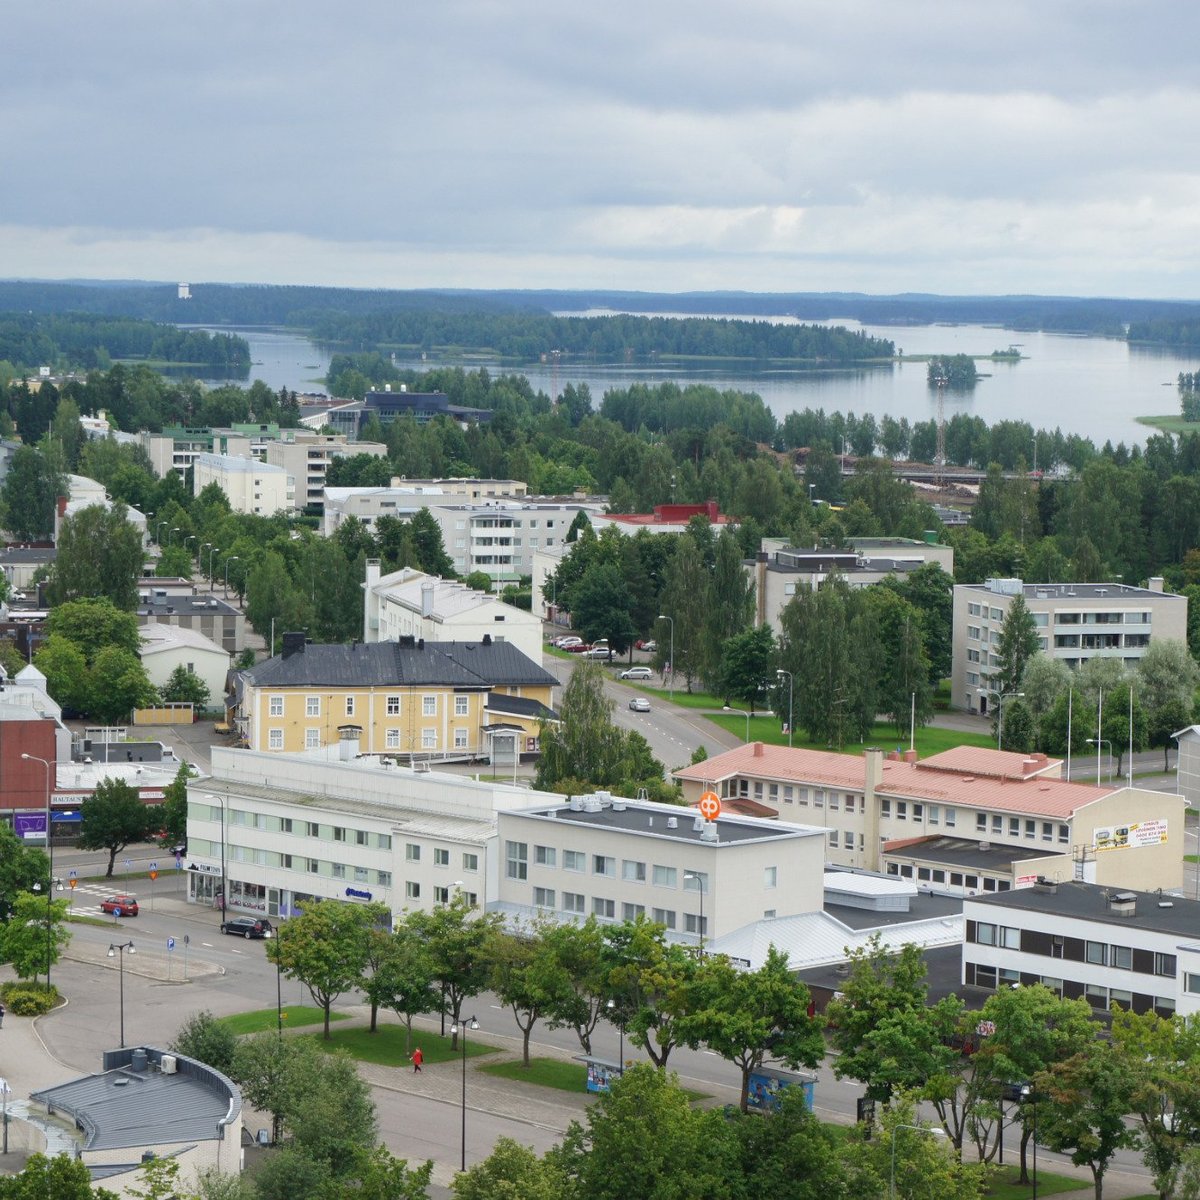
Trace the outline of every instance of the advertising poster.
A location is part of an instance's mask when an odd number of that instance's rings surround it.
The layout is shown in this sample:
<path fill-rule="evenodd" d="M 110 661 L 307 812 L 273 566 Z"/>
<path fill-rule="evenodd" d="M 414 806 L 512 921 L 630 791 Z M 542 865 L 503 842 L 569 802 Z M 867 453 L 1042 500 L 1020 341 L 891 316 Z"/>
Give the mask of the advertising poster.
<path fill-rule="evenodd" d="M 18 838 L 25 840 L 35 840 L 44 841 L 46 837 L 46 817 L 44 813 L 20 813 L 14 814 L 14 831 Z"/>
<path fill-rule="evenodd" d="M 1133 848 L 1141 848 L 1168 843 L 1168 822 L 1164 818 L 1137 823 L 1095 828 L 1093 838 L 1093 846 L 1097 852 Z"/>

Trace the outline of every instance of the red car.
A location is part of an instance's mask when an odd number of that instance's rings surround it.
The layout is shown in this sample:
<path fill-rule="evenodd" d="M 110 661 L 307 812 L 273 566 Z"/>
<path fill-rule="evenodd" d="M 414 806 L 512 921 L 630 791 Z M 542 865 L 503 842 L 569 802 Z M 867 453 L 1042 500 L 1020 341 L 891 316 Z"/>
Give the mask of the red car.
<path fill-rule="evenodd" d="M 102 901 L 100 905 L 100 910 L 105 913 L 126 917 L 138 917 L 139 907 L 136 898 L 130 895 L 113 895 Z"/>

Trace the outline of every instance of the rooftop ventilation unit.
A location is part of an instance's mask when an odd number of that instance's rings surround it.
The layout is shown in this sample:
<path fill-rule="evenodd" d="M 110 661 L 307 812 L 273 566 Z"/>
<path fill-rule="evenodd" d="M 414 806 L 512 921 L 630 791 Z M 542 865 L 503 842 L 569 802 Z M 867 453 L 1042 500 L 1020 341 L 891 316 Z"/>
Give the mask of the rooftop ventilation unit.
<path fill-rule="evenodd" d="M 667 818 L 667 827 L 670 829 L 676 829 L 678 826 L 678 819 L 672 816 Z"/>
<path fill-rule="evenodd" d="M 177 1057 L 172 1054 L 162 1054 L 160 1061 L 160 1068 L 162 1073 L 166 1075 L 172 1075 L 177 1073 L 178 1067 Z"/>
<path fill-rule="evenodd" d="M 1127 917 L 1132 917 L 1136 915 L 1136 904 L 1137 898 L 1135 893 L 1127 892 L 1111 894 L 1108 900 L 1108 911 L 1116 916 Z"/>

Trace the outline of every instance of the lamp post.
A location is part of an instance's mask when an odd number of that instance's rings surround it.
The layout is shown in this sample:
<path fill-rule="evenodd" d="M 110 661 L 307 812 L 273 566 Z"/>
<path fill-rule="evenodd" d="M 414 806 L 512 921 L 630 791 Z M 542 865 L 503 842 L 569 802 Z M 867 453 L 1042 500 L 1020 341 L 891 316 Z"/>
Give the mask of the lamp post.
<path fill-rule="evenodd" d="M 793 707 L 794 689 L 794 677 L 792 672 L 784 669 L 776 670 L 777 678 L 787 675 L 789 682 L 789 705 L 788 736 L 788 745 L 791 749 L 793 742 L 794 706 Z"/>
<path fill-rule="evenodd" d="M 212 794 L 206 794 L 205 798 L 209 801 L 219 803 L 221 807 L 221 879 L 219 912 L 221 924 L 224 924 L 224 916 L 227 909 L 226 860 L 226 806 L 225 799 Z"/>
<path fill-rule="evenodd" d="M 156 542 L 161 546 L 161 530 L 163 526 L 169 526 L 169 520 L 161 520 L 156 523 L 155 530 L 156 530 L 155 537 Z"/>
<path fill-rule="evenodd" d="M 945 1137 L 943 1130 L 906 1124 L 898 1124 L 892 1127 L 891 1138 L 891 1162 L 889 1196 L 891 1200 L 895 1200 L 896 1132 L 901 1129 L 906 1129 L 937 1138 Z"/>
<path fill-rule="evenodd" d="M 465 1172 L 466 1166 L 466 1070 L 467 1044 L 467 1029 L 476 1030 L 480 1027 L 475 1016 L 462 1021 L 461 1026 L 457 1024 L 451 1026 L 451 1034 L 456 1037 L 461 1031 L 462 1077 L 461 1122 L 461 1154 L 460 1169 Z"/>
<path fill-rule="evenodd" d="M 50 775 L 50 762 L 38 756 L 22 752 L 21 759 L 28 761 L 38 761 L 44 768 L 46 824 L 46 843 L 49 862 L 49 874 L 46 901 L 46 986 L 49 993 L 50 984 L 52 949 L 52 899 L 54 887 L 52 829 L 52 810 L 51 803 L 52 793 Z"/>
<path fill-rule="evenodd" d="M 182 541 L 182 546 L 186 549 L 189 542 L 194 540 L 198 542 L 198 536 L 193 534 L 188 534 Z"/>
<path fill-rule="evenodd" d="M 670 622 L 669 658 L 670 681 L 670 697 L 673 703 L 674 692 L 674 617 L 664 614 L 659 614 L 658 620 L 666 620 Z"/>
<path fill-rule="evenodd" d="M 1100 748 L 1106 744 L 1109 748 L 1110 762 L 1112 758 L 1112 744 L 1111 739 L 1095 738 L 1090 738 L 1086 740 L 1088 745 L 1095 745 L 1097 748 L 1097 786 L 1100 786 L 1101 780 L 1101 753 Z M 1111 770 L 1110 772 L 1110 781 L 1111 779 Z"/>
<path fill-rule="evenodd" d="M 998 750 L 1002 750 L 1003 736 L 1003 701 L 1007 698 L 1023 698 L 1026 693 L 1019 691 L 1015 692 L 1001 693 L 999 697 L 998 706 Z"/>
<path fill-rule="evenodd" d="M 225 565 L 224 586 L 224 598 L 228 600 L 228 590 L 229 584 L 228 580 L 229 572 L 229 567 L 233 561 L 240 561 L 239 556 L 234 555 L 227 558 Z"/>
<path fill-rule="evenodd" d="M 741 710 L 725 705 L 722 710 L 728 713 L 742 715 L 746 718 L 746 734 L 745 741 L 749 744 L 750 738 L 750 713 L 745 710 Z"/>
<path fill-rule="evenodd" d="M 207 574 L 211 584 L 213 580 L 213 557 L 221 552 L 220 548 L 210 543 L 209 557 L 208 562 L 208 569 Z"/>
<path fill-rule="evenodd" d="M 704 918 L 704 898 L 706 890 L 706 874 L 699 872 L 684 872 L 684 881 L 691 880 L 696 882 L 699 898 L 699 955 L 702 960 L 704 956 L 705 923 Z"/>
<path fill-rule="evenodd" d="M 1036 1200 L 1037 1194 L 1037 1129 L 1036 1125 L 1037 1107 L 1037 1099 L 1035 1090 L 1031 1084 L 1022 1084 L 1017 1099 L 1022 1108 L 1027 1102 L 1030 1106 L 1032 1113 L 1033 1170 L 1032 1189 L 1032 1200 Z"/>
<path fill-rule="evenodd" d="M 167 547 L 171 548 L 174 533 L 181 531 L 181 527 L 172 527 L 168 533 L 168 538 Z"/>
<path fill-rule="evenodd" d="M 616 1001 L 611 998 L 607 1001 L 606 1008 L 609 1014 L 609 1020 L 617 1024 L 620 1036 L 620 1047 L 619 1056 L 620 1072 L 623 1076 L 625 1061 L 624 1047 L 625 1027 L 625 1017 L 616 1018 Z"/>
<path fill-rule="evenodd" d="M 123 972 L 124 954 L 127 949 L 131 955 L 136 952 L 133 940 L 122 943 L 110 944 L 108 951 L 108 958 L 118 957 L 119 966 L 120 1044 L 121 1049 L 125 1047 L 124 1034 L 124 1009 L 123 986 Z"/>

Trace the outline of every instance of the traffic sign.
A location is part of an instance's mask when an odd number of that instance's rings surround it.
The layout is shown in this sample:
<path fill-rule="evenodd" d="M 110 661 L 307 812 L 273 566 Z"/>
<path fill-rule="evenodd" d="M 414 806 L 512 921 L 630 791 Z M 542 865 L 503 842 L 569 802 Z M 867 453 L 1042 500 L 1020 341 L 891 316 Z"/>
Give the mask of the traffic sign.
<path fill-rule="evenodd" d="M 77 879 L 73 877 L 68 880 L 69 887 L 72 889 L 75 889 L 77 885 Z"/>
<path fill-rule="evenodd" d="M 68 874 L 71 880 L 75 880 L 77 876 L 77 871 L 74 869 L 70 869 Z"/>
<path fill-rule="evenodd" d="M 175 939 L 173 936 L 167 938 L 167 948 L 168 952 L 174 951 L 175 945 Z"/>
<path fill-rule="evenodd" d="M 151 861 L 149 864 L 149 871 L 153 872 L 157 871 L 158 867 L 157 861 Z"/>
<path fill-rule="evenodd" d="M 713 821 L 719 817 L 721 812 L 721 804 L 719 796 L 714 791 L 705 791 L 701 796 L 698 803 L 699 811 L 706 820 Z"/>
<path fill-rule="evenodd" d="M 158 873 L 156 869 L 152 869 L 149 873 L 149 876 L 152 881 L 156 880 Z"/>

